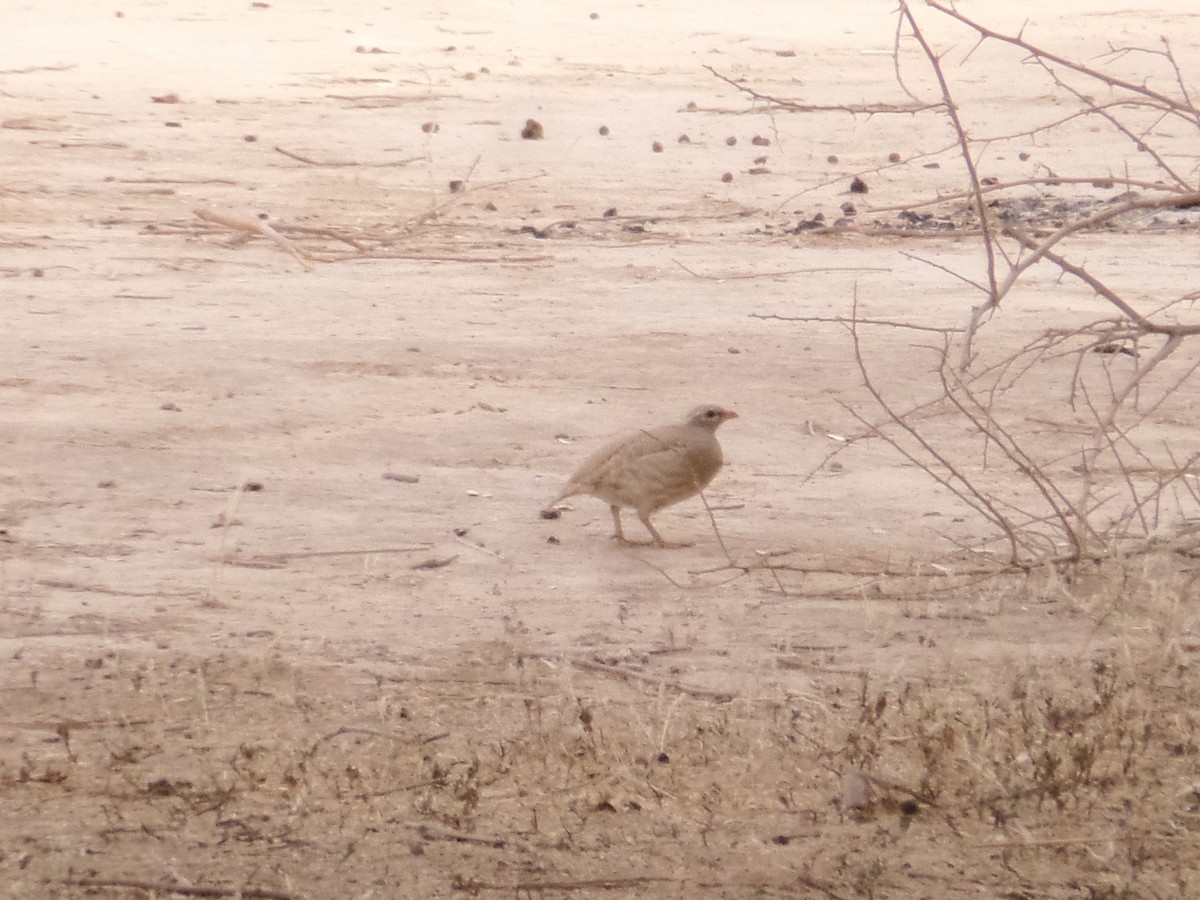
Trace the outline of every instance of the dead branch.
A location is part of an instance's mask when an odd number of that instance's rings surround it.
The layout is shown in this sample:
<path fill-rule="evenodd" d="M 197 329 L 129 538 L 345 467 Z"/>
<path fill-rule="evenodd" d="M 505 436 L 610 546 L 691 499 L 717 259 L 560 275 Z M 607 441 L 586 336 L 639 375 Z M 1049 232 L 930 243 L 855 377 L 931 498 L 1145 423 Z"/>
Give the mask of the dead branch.
<path fill-rule="evenodd" d="M 70 878 L 58 880 L 59 884 L 74 886 L 105 888 L 126 888 L 147 892 L 151 894 L 174 894 L 182 896 L 216 898 L 224 897 L 245 898 L 249 900 L 299 900 L 299 895 L 281 891 L 248 887 L 229 888 L 202 886 L 188 886 L 169 883 L 130 879 Z"/>
<path fill-rule="evenodd" d="M 1106 175 L 1102 176 L 1061 177 L 1055 176 L 1040 178 L 1024 179 L 981 186 L 981 193 L 988 194 L 1025 186 L 1041 187 L 1052 187 L 1079 184 L 1108 189 L 1118 186 L 1158 191 L 1176 191 L 1184 196 L 1174 198 L 1174 203 L 1165 198 L 1154 206 L 1167 207 L 1177 205 L 1181 208 L 1190 205 L 1187 198 L 1193 193 L 1190 189 L 1172 188 L 1161 183 L 1129 178 L 1120 178 Z M 931 199 L 913 203 L 868 208 L 863 211 L 870 214 L 885 212 L 912 210 L 970 198 L 974 195 L 969 191 L 941 194 Z"/>
<path fill-rule="evenodd" d="M 621 668 L 617 666 L 588 659 L 570 659 L 571 665 L 577 668 L 672 691 L 716 703 L 729 703 L 736 697 L 732 693 L 715 691 L 693 687 L 677 682 Z"/>
<path fill-rule="evenodd" d="M 920 45 L 937 80 L 942 94 L 943 104 L 959 142 L 961 155 L 970 183 L 970 190 L 979 219 L 987 265 L 988 296 L 984 303 L 972 309 L 962 344 L 960 369 L 965 371 L 969 366 L 972 356 L 973 336 L 985 319 L 1001 302 L 997 284 L 995 246 L 987 209 L 984 203 L 980 179 L 971 150 L 970 141 L 958 115 L 956 107 L 938 57 L 927 42 L 916 21 L 906 0 L 901 0 L 900 13 L 907 21 L 914 37 Z"/>
<path fill-rule="evenodd" d="M 298 260 L 307 272 L 315 271 L 315 267 L 299 249 L 275 230 L 264 218 L 256 219 L 247 219 L 211 210 L 197 209 L 193 212 L 198 218 L 248 234 L 266 237 Z"/>
<path fill-rule="evenodd" d="M 918 103 L 909 105 L 884 104 L 834 105 L 804 104 L 793 100 L 774 97 L 755 90 L 719 72 L 710 65 L 702 66 L 720 80 L 732 86 L 756 100 L 771 104 L 774 109 L 796 112 L 840 112 L 870 115 L 903 113 L 914 114 L 928 110 L 940 108 L 942 104 L 922 104 Z"/>
<path fill-rule="evenodd" d="M 894 320 L 859 318 L 851 318 L 840 316 L 788 316 L 777 314 L 750 313 L 748 317 L 763 320 L 773 320 L 793 322 L 828 324 L 838 324 L 851 327 L 858 325 L 872 325 L 943 334 L 962 332 L 962 327 L 949 327 L 929 326 Z"/>
<path fill-rule="evenodd" d="M 1062 56 L 1030 43 L 1020 36 L 1005 35 L 987 28 L 952 7 L 944 6 L 934 0 L 925 0 L 928 6 L 960 22 L 973 30 L 983 39 L 992 39 L 1018 47 L 1037 60 L 1049 60 L 1063 67 L 1113 87 L 1118 87 L 1136 95 L 1144 97 L 1178 113 L 1193 122 L 1197 109 L 1185 100 L 1181 101 L 1151 89 L 1144 85 L 1126 81 Z"/>
<path fill-rule="evenodd" d="M 413 157 L 395 161 L 371 163 L 363 163 L 355 161 L 323 160 L 317 160 L 292 151 L 287 150 L 278 146 L 273 146 L 274 151 L 294 160 L 313 166 L 330 168 L 351 167 L 399 167 L 406 166 L 412 163 L 421 161 L 423 157 Z"/>
<path fill-rule="evenodd" d="M 469 893 L 475 895 L 484 891 L 499 891 L 516 897 L 541 895 L 548 891 L 562 892 L 616 890 L 626 891 L 654 884 L 679 882 L 677 879 L 654 876 L 636 876 L 627 878 L 603 878 L 572 880 L 518 881 L 510 883 L 494 883 L 471 878 L 466 880 L 456 876 L 452 882 L 452 890 Z"/>
<path fill-rule="evenodd" d="M 1155 323 L 1144 316 L 1084 268 L 1074 264 L 1048 249 L 1066 234 L 1080 229 L 1067 225 L 1048 240 L 1037 242 L 1022 230 L 1012 226 L 1004 227 L 1003 234 L 1016 240 L 1033 253 L 1014 267 L 1006 281 L 1006 292 L 1015 281 L 1018 273 L 1025 270 L 1040 258 L 1048 259 L 1062 270 L 1088 285 L 1101 296 L 1118 309 L 1144 332 L 1183 337 L 1200 334 L 1200 325 L 1175 325 Z M 1101 219 L 1113 210 L 1107 210 L 1088 218 L 1092 220 Z M 1153 201 L 1145 201 L 1148 205 Z"/>
<path fill-rule="evenodd" d="M 671 258 L 674 263 L 694 278 L 721 282 L 729 280 L 748 280 L 760 278 L 768 278 L 785 277 L 795 275 L 840 271 L 865 272 L 892 272 L 891 267 L 819 267 L 760 273 L 747 273 L 735 272 L 718 275 L 708 275 L 696 272 L 677 259 Z"/>

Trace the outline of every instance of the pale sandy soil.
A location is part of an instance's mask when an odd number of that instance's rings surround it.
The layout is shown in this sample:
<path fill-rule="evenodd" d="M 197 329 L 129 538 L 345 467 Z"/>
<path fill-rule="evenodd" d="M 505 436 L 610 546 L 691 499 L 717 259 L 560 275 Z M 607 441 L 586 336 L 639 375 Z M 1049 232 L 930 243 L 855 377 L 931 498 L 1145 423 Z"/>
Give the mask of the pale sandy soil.
<path fill-rule="evenodd" d="M 943 116 L 762 113 L 703 66 L 809 104 L 908 103 L 893 74 L 890 3 L 579 4 L 33 3 L 17 0 L 0 33 L 0 284 L 4 305 L 0 342 L 0 688 L 0 878 L 16 896 L 146 896 L 142 889 L 67 887 L 68 877 L 259 888 L 302 897 L 437 896 L 542 884 L 544 896 L 1098 896 L 1139 881 L 1082 853 L 1001 861 L 983 836 L 887 819 L 851 823 L 828 804 L 853 758 L 778 737 L 790 715 L 843 738 L 868 694 L 937 684 L 949 708 L 1036 672 L 1089 673 L 1095 659 L 1167 643 L 1194 655 L 1195 613 L 1169 602 L 1171 622 L 1112 613 L 1113 591 L 1073 593 L 1054 580 L 953 590 L 868 576 L 921 561 L 958 565 L 990 529 L 881 441 L 838 442 L 864 432 L 849 410 L 877 420 L 843 326 L 754 317 L 860 315 L 930 326 L 961 326 L 979 295 L 946 271 L 982 278 L 978 240 L 786 233 L 816 214 L 895 222 L 895 208 L 961 190 L 966 182 Z M 555 522 L 537 513 L 586 452 L 611 434 L 672 419 L 708 400 L 741 413 L 721 433 L 729 465 L 707 493 L 728 558 L 698 500 L 661 514 L 659 527 L 691 549 L 618 548 L 603 503 L 581 497 Z M 1080 59 L 1166 35 L 1200 86 L 1200 16 L 1183 0 L 1137 9 L 1117 3 L 968 4 L 971 15 Z M 972 36 L 926 15 L 973 135 L 1012 135 L 1071 111 L 1020 53 Z M 1146 303 L 1194 289 L 1200 237 L 1195 227 L 1130 228 L 1076 238 L 1069 251 Z M 1004 181 L 1055 174 L 1157 176 L 1147 157 L 1090 120 L 990 150 L 980 167 Z M 1111 314 L 1094 296 L 1039 266 L 981 335 L 983 358 L 999 360 L 1047 328 L 1067 328 Z M 1068 478 L 1084 414 L 1067 406 L 1071 357 L 1004 408 Z M 900 405 L 936 397 L 937 334 L 874 327 L 864 349 L 877 380 Z M 375 256 L 326 239 L 299 242 L 323 259 L 312 272 L 264 239 L 242 242 L 194 217 L 195 208 L 362 235 L 405 234 Z M 1196 404 L 1181 394 L 1157 409 L 1146 428 L 1181 459 L 1198 450 Z M 1157 144 L 1195 178 L 1197 132 L 1169 126 Z M 938 441 L 971 456 L 971 429 L 946 415 L 928 423 Z M 358 789 L 367 762 L 316 762 L 343 743 L 369 755 L 377 784 Z M 974 462 L 1018 504 L 1029 489 L 1013 470 Z M 909 88 L 937 99 L 917 50 L 904 50 Z M 1158 867 L 1147 895 L 1172 896 L 1188 867 Z M 782 574 L 731 569 L 784 549 Z M 1085 185 L 1054 196 L 1084 203 L 1118 193 Z M 632 776 L 670 754 L 675 775 Z M 590 716 L 612 716 L 603 755 Z M 544 141 L 519 138 L 528 117 L 545 125 Z M 719 763 L 689 741 L 710 733 Z"/>

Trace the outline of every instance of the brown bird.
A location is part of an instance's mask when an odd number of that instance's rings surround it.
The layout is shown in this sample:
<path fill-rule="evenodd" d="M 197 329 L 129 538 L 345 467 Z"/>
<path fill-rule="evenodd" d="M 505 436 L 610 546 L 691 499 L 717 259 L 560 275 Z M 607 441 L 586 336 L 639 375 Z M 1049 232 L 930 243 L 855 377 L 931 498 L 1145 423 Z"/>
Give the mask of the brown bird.
<path fill-rule="evenodd" d="M 551 506 L 570 496 L 588 494 L 609 503 L 614 522 L 616 539 L 623 544 L 632 543 L 625 538 L 620 515 L 621 507 L 633 508 L 659 548 L 668 546 L 649 518 L 659 510 L 698 494 L 711 482 L 723 464 L 722 450 L 714 432 L 723 422 L 738 417 L 737 413 L 715 405 L 703 405 L 692 410 L 683 423 L 641 430 L 607 444 L 587 459 L 571 477 Z"/>

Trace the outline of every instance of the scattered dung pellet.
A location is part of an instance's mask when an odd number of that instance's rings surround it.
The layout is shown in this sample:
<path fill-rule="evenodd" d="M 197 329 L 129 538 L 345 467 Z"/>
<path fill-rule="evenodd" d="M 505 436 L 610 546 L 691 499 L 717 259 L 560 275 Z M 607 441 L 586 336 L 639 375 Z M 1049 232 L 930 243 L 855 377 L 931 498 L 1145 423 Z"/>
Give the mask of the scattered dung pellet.
<path fill-rule="evenodd" d="M 689 136 L 685 133 L 680 135 L 677 140 L 679 144 L 690 144 L 691 140 Z"/>
<path fill-rule="evenodd" d="M 462 78 L 465 80 L 475 80 L 478 74 L 474 72 L 468 72 L 463 74 Z"/>
<path fill-rule="evenodd" d="M 940 163 L 934 162 L 924 164 L 924 168 L 929 169 L 940 169 Z"/>
<path fill-rule="evenodd" d="M 158 104 L 178 104 L 182 102 L 180 96 L 174 92 L 162 95 L 152 96 L 151 101 Z"/>
<path fill-rule="evenodd" d="M 601 136 L 608 136 L 610 133 L 610 128 L 606 125 L 601 125 L 598 131 Z"/>
<path fill-rule="evenodd" d="M 449 189 L 451 193 L 458 193 L 463 191 L 465 186 L 464 181 L 457 179 L 449 181 Z"/>
<path fill-rule="evenodd" d="M 783 58 L 793 58 L 797 55 L 795 51 L 788 49 L 783 50 L 779 50 L 775 51 L 775 56 Z"/>
<path fill-rule="evenodd" d="M 751 143 L 756 146 L 769 146 L 772 144 L 770 139 L 760 135 L 757 135 L 752 138 Z"/>
<path fill-rule="evenodd" d="M 540 518 L 547 520 L 555 520 L 561 517 L 561 511 L 556 509 L 543 509 L 540 513 Z"/>
<path fill-rule="evenodd" d="M 614 217 L 618 215 L 618 211 L 616 207 L 612 207 L 605 210 L 603 214 L 603 218 L 610 218 Z"/>
<path fill-rule="evenodd" d="M 857 214 L 857 210 L 854 204 L 847 201 L 841 205 L 841 210 L 844 216 L 851 217 L 855 216 Z"/>
<path fill-rule="evenodd" d="M 664 150 L 663 143 L 656 141 L 652 145 L 652 151 L 656 153 L 662 153 Z"/>
<path fill-rule="evenodd" d="M 243 140 L 248 143 L 252 143 L 258 140 L 257 136 L 253 134 L 248 134 L 243 136 Z"/>
<path fill-rule="evenodd" d="M 900 162 L 902 158 L 898 152 L 891 152 L 888 157 L 888 162 L 894 164 Z"/>
<path fill-rule="evenodd" d="M 730 136 L 725 140 L 726 145 L 731 147 L 736 145 L 738 141 L 736 136 Z"/>
<path fill-rule="evenodd" d="M 770 170 L 766 167 L 762 166 L 757 166 L 749 169 L 747 174 L 754 175 L 761 175 L 770 174 Z"/>
<path fill-rule="evenodd" d="M 541 140 L 545 137 L 543 124 L 532 118 L 527 120 L 521 132 L 521 138 L 527 140 Z"/>
<path fill-rule="evenodd" d="M 866 183 L 860 177 L 855 177 L 852 181 L 849 189 L 851 193 L 859 193 L 863 194 L 868 193 L 869 189 Z"/>
<path fill-rule="evenodd" d="M 755 165 L 764 165 L 768 162 L 768 158 L 766 155 L 757 157 L 754 161 Z"/>
<path fill-rule="evenodd" d="M 424 133 L 435 133 L 440 130 L 440 126 L 436 122 L 428 121 L 422 124 L 421 129 Z"/>
<path fill-rule="evenodd" d="M 592 20 L 598 20 L 600 17 L 598 13 L 597 12 L 593 12 L 588 16 Z"/>
<path fill-rule="evenodd" d="M 498 210 L 498 208 L 494 202 L 489 201 L 484 208 L 487 211 L 493 211 L 493 212 Z"/>
<path fill-rule="evenodd" d="M 1021 152 L 1018 156 L 1019 160 L 1024 161 L 1028 161 L 1030 157 L 1030 154 L 1026 152 Z"/>
<path fill-rule="evenodd" d="M 840 161 L 836 155 L 829 155 L 826 160 L 828 164 L 836 164 Z"/>
<path fill-rule="evenodd" d="M 726 172 L 722 174 L 721 179 L 724 183 L 728 183 L 732 182 L 734 175 L 730 172 Z"/>
<path fill-rule="evenodd" d="M 695 101 L 689 101 L 685 108 L 688 111 L 695 111 L 699 108 Z"/>
<path fill-rule="evenodd" d="M 490 74 L 490 69 L 485 66 L 480 68 L 479 73 L 482 74 L 487 75 L 485 74 Z"/>
<path fill-rule="evenodd" d="M 164 126 L 172 128 L 182 128 L 182 122 L 172 121 L 164 122 Z"/>

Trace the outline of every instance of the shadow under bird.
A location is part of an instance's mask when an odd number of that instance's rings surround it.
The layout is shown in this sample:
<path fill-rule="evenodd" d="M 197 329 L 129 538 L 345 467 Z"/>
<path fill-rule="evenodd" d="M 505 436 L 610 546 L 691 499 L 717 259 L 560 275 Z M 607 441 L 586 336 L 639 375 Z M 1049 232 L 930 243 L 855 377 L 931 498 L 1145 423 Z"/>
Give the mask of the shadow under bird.
<path fill-rule="evenodd" d="M 682 423 L 639 430 L 605 445 L 585 460 L 550 506 L 574 495 L 591 495 L 609 503 L 613 518 L 616 538 L 621 544 L 632 544 L 624 535 L 620 514 L 622 508 L 633 509 L 658 547 L 685 546 L 666 542 L 651 522 L 651 516 L 662 509 L 698 494 L 710 483 L 722 467 L 723 454 L 715 433 L 722 423 L 739 416 L 736 412 L 710 404 L 694 408 Z"/>

